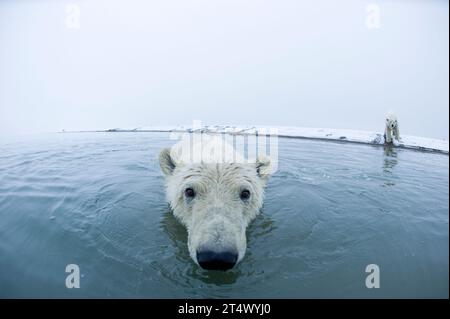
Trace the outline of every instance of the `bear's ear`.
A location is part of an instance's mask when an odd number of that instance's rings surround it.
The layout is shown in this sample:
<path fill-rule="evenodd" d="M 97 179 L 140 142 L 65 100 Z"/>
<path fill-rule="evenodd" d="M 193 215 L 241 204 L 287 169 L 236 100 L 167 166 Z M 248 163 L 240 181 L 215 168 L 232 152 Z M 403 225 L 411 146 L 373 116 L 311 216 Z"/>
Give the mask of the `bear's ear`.
<path fill-rule="evenodd" d="M 259 177 L 263 179 L 265 182 L 268 179 L 272 172 L 272 168 L 271 161 L 269 157 L 261 156 L 263 157 L 258 157 L 256 161 L 256 169 Z"/>
<path fill-rule="evenodd" d="M 160 152 L 159 159 L 161 169 L 166 176 L 168 176 L 172 174 L 175 167 L 176 166 L 170 154 L 171 150 L 170 148 L 165 148 Z"/>

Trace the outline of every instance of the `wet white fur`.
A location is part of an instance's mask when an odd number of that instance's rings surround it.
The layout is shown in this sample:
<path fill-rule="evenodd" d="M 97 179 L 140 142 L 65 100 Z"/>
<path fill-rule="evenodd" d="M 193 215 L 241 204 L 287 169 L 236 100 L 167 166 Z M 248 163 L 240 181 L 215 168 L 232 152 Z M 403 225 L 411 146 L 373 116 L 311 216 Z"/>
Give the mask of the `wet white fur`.
<path fill-rule="evenodd" d="M 187 227 L 188 235 L 188 246 L 190 255 L 196 263 L 196 251 L 204 249 L 219 251 L 231 249 L 238 252 L 238 262 L 244 257 L 246 249 L 246 229 L 249 224 L 258 214 L 263 203 L 264 187 L 271 171 L 270 162 L 267 158 L 261 158 L 251 163 L 246 163 L 241 154 L 236 153 L 233 146 L 216 137 L 210 137 L 192 142 L 188 140 L 181 141 L 171 148 L 163 149 L 160 155 L 160 164 L 166 180 L 166 195 L 175 216 Z M 191 200 L 185 196 L 185 188 L 193 188 L 197 195 Z M 247 202 L 240 199 L 240 192 L 244 189 L 249 190 L 251 195 Z"/>
<path fill-rule="evenodd" d="M 398 141 L 400 141 L 400 137 L 399 126 L 398 122 L 397 117 L 394 112 L 388 112 L 386 116 L 385 125 L 385 134 L 384 132 L 385 137 L 385 141 L 388 143 L 393 143 L 395 138 Z"/>

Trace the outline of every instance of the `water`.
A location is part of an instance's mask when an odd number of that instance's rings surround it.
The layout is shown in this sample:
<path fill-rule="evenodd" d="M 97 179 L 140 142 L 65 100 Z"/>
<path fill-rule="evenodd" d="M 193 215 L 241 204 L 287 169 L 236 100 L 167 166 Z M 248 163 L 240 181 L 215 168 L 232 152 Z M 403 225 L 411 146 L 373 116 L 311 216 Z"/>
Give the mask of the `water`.
<path fill-rule="evenodd" d="M 146 133 L 85 133 L 81 134 L 58 134 L 0 145 L 0 297 L 249 297 L 253 298 L 352 297 L 449 297 L 449 161 L 447 155 L 351 144 L 289 139 L 279 139 L 280 166 L 268 184 L 263 212 L 249 228 L 247 255 L 237 267 L 227 273 L 206 271 L 196 266 L 188 255 L 185 230 L 172 216 L 165 201 L 163 179 L 157 160 L 159 150 L 174 143 L 166 134 Z M 66 264 L 78 264 L 81 271 L 80 289 L 65 288 Z M 380 268 L 380 289 L 370 289 L 365 287 L 365 266 L 376 263 Z"/>

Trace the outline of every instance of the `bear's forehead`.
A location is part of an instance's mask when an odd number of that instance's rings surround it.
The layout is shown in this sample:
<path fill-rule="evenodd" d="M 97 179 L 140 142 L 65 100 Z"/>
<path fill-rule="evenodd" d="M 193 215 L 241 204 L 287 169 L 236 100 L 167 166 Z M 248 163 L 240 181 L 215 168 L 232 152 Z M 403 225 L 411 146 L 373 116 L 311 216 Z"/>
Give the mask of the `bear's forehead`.
<path fill-rule="evenodd" d="M 394 115 L 388 115 L 387 118 L 387 120 L 391 121 L 395 121 L 396 120 L 396 116 Z"/>
<path fill-rule="evenodd" d="M 255 166 L 250 164 L 226 163 L 224 164 L 200 164 L 186 165 L 179 168 L 177 175 L 184 180 L 209 180 L 218 182 L 222 181 L 233 182 L 238 182 L 247 181 L 251 183 L 257 179 L 257 175 Z"/>

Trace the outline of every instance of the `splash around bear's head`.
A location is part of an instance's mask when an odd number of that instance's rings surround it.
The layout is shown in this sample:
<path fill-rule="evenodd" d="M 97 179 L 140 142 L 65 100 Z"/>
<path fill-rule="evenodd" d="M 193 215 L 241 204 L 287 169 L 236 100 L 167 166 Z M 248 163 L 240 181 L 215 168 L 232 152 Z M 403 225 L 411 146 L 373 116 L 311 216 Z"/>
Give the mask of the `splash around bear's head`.
<path fill-rule="evenodd" d="M 210 137 L 193 143 L 189 140 L 179 142 L 172 147 L 162 150 L 159 157 L 160 165 L 166 180 L 166 195 L 175 216 L 186 226 L 188 233 L 188 247 L 190 255 L 195 262 L 205 269 L 214 270 L 229 270 L 244 257 L 246 249 L 246 229 L 249 223 L 257 216 L 263 203 L 264 187 L 271 172 L 270 160 L 266 157 L 262 157 L 252 160 L 246 160 L 230 145 L 215 137 Z"/>

